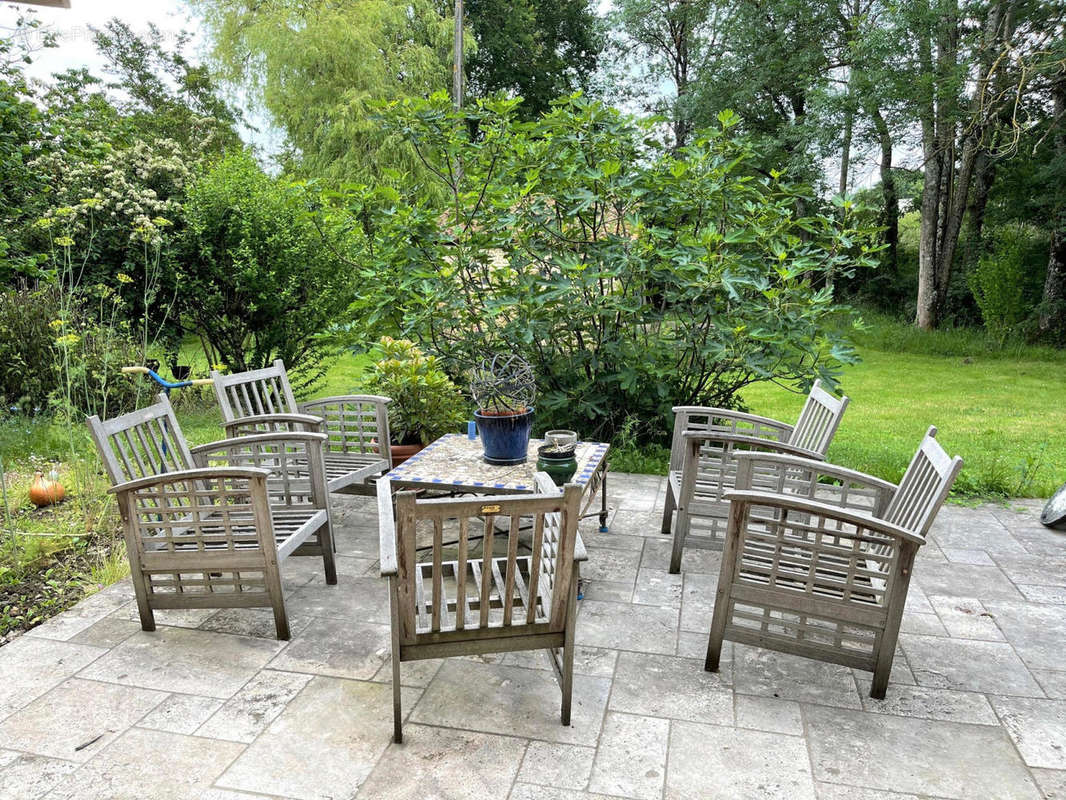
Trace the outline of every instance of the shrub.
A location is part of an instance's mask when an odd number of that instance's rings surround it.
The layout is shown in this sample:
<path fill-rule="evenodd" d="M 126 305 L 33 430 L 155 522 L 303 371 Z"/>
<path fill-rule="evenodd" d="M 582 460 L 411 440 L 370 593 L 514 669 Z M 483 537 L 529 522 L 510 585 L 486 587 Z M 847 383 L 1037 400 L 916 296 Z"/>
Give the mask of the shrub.
<path fill-rule="evenodd" d="M 970 273 L 969 284 L 982 315 L 986 328 L 992 336 L 1001 342 L 1020 332 L 1031 316 L 1040 296 L 1043 261 L 1046 261 L 1047 243 L 1030 225 L 1010 224 L 995 229 L 991 237 L 992 243 L 991 251 L 981 256 L 975 269 Z"/>
<path fill-rule="evenodd" d="M 492 351 L 514 351 L 529 361 L 538 380 L 537 424 L 574 428 L 587 437 L 611 436 L 629 415 L 657 421 L 653 427 L 666 432 L 672 404 L 732 405 L 740 388 L 754 381 L 771 380 L 806 383 L 819 376 L 832 385 L 840 365 L 854 356 L 830 319 L 840 310 L 833 300 L 833 280 L 873 261 L 864 232 L 852 228 L 853 207 L 843 200 L 833 216 L 797 211 L 817 205 L 807 192 L 776 173 L 766 178 L 754 170 L 754 149 L 731 132 L 737 118 L 723 113 L 720 128 L 706 132 L 676 155 L 649 145 L 651 129 L 597 103 L 574 97 L 527 126 L 512 121 L 516 100 L 491 100 L 456 113 L 442 94 L 427 101 L 396 104 L 383 123 L 407 137 L 451 199 L 443 208 L 430 202 L 427 189 L 413 184 L 404 197 L 353 195 L 352 216 L 369 235 L 356 268 L 379 289 L 364 293 L 351 307 L 356 320 L 397 328 L 440 356 L 453 378 L 467 371 Z"/>
<path fill-rule="evenodd" d="M 4 410 L 31 414 L 47 410 L 65 411 L 78 416 L 89 414 L 111 415 L 136 408 L 138 395 L 144 393 L 140 385 L 121 373 L 121 367 L 142 362 L 141 352 L 129 334 L 127 323 L 117 317 L 116 308 L 120 302 L 111 290 L 98 286 L 94 304 L 83 298 L 72 304 L 63 303 L 58 286 L 50 285 L 38 291 L 10 290 L 0 292 L 0 402 Z"/>
<path fill-rule="evenodd" d="M 441 369 L 435 357 L 423 354 L 412 342 L 383 337 L 377 346 L 375 362 L 367 370 L 367 390 L 389 397 L 392 401 L 389 406 L 390 433 L 398 444 L 428 444 L 446 433 L 456 432 L 466 418 L 466 404 L 458 388 Z"/>
<path fill-rule="evenodd" d="M 280 357 L 305 384 L 321 373 L 321 361 L 328 351 L 319 335 L 331 328 L 350 301 L 351 273 L 342 268 L 305 209 L 303 192 L 298 188 L 265 174 L 249 154 L 242 153 L 224 158 L 190 189 L 187 203 L 184 253 L 179 272 L 185 313 L 214 352 L 209 354 L 211 361 L 224 363 L 233 371 L 261 368 Z"/>

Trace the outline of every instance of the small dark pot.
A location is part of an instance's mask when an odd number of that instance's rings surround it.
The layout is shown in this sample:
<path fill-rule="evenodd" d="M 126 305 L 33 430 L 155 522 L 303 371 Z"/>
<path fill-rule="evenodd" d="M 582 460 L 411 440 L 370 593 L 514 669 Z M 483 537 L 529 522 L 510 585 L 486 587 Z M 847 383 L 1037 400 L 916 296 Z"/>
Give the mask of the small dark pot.
<path fill-rule="evenodd" d="M 524 414 L 502 416 L 492 415 L 483 415 L 479 412 L 475 412 L 475 418 L 483 445 L 485 462 L 496 465 L 511 465 L 526 462 L 534 409 L 528 409 Z"/>
<path fill-rule="evenodd" d="M 536 470 L 546 472 L 557 486 L 562 486 L 573 477 L 577 469 L 577 463 L 573 450 L 557 455 L 552 455 L 539 452 Z"/>
<path fill-rule="evenodd" d="M 183 381 L 188 379 L 192 368 L 188 365 L 172 365 L 171 370 L 173 377 L 178 381 Z"/>

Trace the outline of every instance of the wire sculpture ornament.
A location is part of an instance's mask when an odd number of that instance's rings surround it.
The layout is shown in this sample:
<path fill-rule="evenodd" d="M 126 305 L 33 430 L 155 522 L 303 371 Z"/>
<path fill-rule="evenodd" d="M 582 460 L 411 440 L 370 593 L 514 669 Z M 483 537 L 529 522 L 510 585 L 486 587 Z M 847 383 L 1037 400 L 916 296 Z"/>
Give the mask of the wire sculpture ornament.
<path fill-rule="evenodd" d="M 479 366 L 472 371 L 470 390 L 477 409 L 483 414 L 520 414 L 532 408 L 536 395 L 536 381 L 531 365 L 515 353 L 499 353 L 483 360 Z"/>

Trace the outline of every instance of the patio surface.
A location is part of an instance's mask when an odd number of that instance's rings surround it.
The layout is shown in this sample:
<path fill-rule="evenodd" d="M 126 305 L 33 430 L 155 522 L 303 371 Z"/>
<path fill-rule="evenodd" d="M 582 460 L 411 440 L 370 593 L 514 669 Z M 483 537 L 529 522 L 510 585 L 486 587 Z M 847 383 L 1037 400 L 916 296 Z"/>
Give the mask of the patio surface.
<path fill-rule="evenodd" d="M 128 579 L 88 599 L 0 650 L 0 798 L 409 798 L 510 798 L 514 800 L 598 800 L 602 798 L 756 798 L 886 800 L 909 798 L 1066 798 L 1066 535 L 1040 527 L 1036 501 L 975 508 L 945 507 L 917 561 L 886 701 L 869 699 L 869 673 L 726 643 L 719 675 L 701 670 L 721 556 L 704 550 L 686 553 L 681 576 L 668 575 L 669 539 L 658 534 L 664 482 L 656 477 L 611 474 L 612 532 L 600 535 L 592 518 L 581 525 L 591 558 L 582 571 L 591 583 L 579 611 L 573 727 L 558 724 L 559 692 L 545 655 L 536 652 L 403 664 L 406 744 L 392 745 L 387 588 L 377 576 L 377 515 L 369 499 L 334 497 L 340 583 L 327 587 L 317 559 L 293 559 L 284 564 L 293 639 L 276 642 L 269 610 L 157 612 L 158 632 L 140 632 Z"/>

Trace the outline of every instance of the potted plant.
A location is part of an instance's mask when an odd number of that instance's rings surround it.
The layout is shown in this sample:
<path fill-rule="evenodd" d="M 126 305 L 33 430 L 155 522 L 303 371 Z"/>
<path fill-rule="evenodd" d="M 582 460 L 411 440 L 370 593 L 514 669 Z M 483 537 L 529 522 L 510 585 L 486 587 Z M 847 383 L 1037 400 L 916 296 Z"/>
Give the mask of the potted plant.
<path fill-rule="evenodd" d="M 368 369 L 366 388 L 373 393 L 389 397 L 392 402 L 388 405 L 393 466 L 398 465 L 428 444 L 446 433 L 458 431 L 465 419 L 465 402 L 460 390 L 441 369 L 435 357 L 426 355 L 411 341 L 384 337 L 379 342 L 376 353 L 377 359 Z"/>
<path fill-rule="evenodd" d="M 475 418 L 482 441 L 486 463 L 502 465 L 517 464 L 526 461 L 533 416 L 536 385 L 532 370 L 526 361 L 514 354 L 498 354 L 486 360 L 473 372 L 470 388 L 476 407 Z"/>

